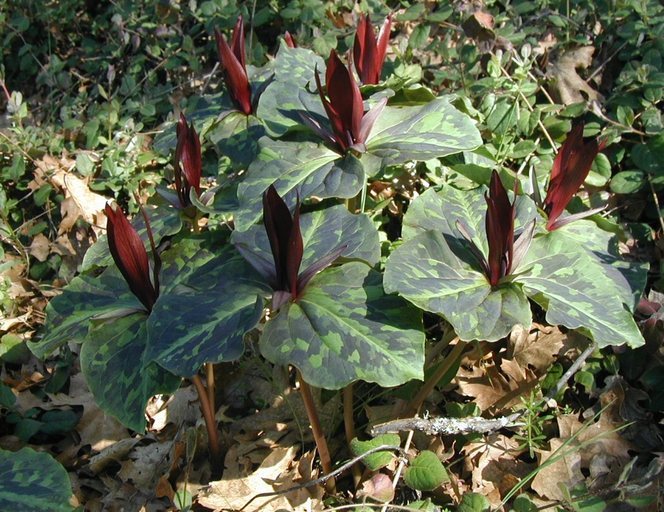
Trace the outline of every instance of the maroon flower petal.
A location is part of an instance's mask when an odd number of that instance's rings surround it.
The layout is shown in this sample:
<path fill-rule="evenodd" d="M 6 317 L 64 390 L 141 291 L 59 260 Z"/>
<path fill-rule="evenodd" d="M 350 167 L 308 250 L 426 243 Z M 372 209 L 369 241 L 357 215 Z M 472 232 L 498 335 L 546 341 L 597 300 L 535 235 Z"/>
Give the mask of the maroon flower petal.
<path fill-rule="evenodd" d="M 141 301 L 150 312 L 157 298 L 158 294 L 150 279 L 150 272 L 148 256 L 142 241 L 138 234 L 119 208 L 106 204 L 105 213 L 108 219 L 107 230 L 109 249 L 114 260 L 134 295 Z"/>
<path fill-rule="evenodd" d="M 287 46 L 291 48 L 297 48 L 297 42 L 294 36 L 291 35 L 289 31 L 286 31 L 284 35 L 284 40 Z"/>
<path fill-rule="evenodd" d="M 289 210 L 286 204 L 277 192 L 274 186 L 270 185 L 263 195 L 263 220 L 270 245 L 275 265 L 276 281 L 274 284 L 275 288 L 285 290 L 288 286 L 288 273 L 286 269 L 288 259 L 289 241 L 293 227 L 293 220 Z"/>
<path fill-rule="evenodd" d="M 336 52 L 332 50 L 327 64 L 326 77 L 326 84 L 330 105 L 337 115 L 341 125 L 336 127 L 333 121 L 333 128 L 339 138 L 346 138 L 349 146 L 355 143 L 360 131 L 361 121 L 364 113 L 361 93 L 352 73 L 341 61 Z"/>
<path fill-rule="evenodd" d="M 583 124 L 578 124 L 572 130 L 563 144 L 554 161 L 550 179 L 543 207 L 548 216 L 547 229 L 551 231 L 562 225 L 558 219 L 587 177 L 593 162 L 599 151 L 603 148 L 603 144 L 594 139 L 584 143 L 583 136 Z"/>
<path fill-rule="evenodd" d="M 221 65 L 224 71 L 225 82 L 231 96 L 238 108 L 247 115 L 252 114 L 251 95 L 251 91 L 246 70 L 240 59 L 244 59 L 244 50 L 238 50 L 240 57 L 238 58 L 228 45 L 224 37 L 219 31 L 215 29 L 215 36 Z M 244 38 L 241 43 L 244 44 Z"/>
<path fill-rule="evenodd" d="M 485 225 L 489 249 L 488 263 L 489 273 L 488 278 L 492 286 L 497 285 L 500 279 L 510 273 L 512 265 L 514 240 L 514 222 L 515 210 L 514 205 L 510 203 L 508 195 L 499 177 L 498 173 L 494 170 L 491 177 L 489 192 L 485 197 L 488 207 L 485 220 Z"/>
<path fill-rule="evenodd" d="M 201 192 L 200 183 L 202 168 L 202 161 L 200 140 L 192 124 L 188 125 L 185 116 L 181 113 L 176 130 L 177 136 L 177 141 L 175 161 L 175 182 L 181 206 L 185 207 L 191 204 L 190 197 L 190 189 L 193 187 L 199 197 Z"/>
<path fill-rule="evenodd" d="M 243 68 L 246 68 L 245 38 L 244 30 L 243 19 L 242 15 L 239 15 L 234 28 L 231 44 L 232 52 L 236 57 Z"/>
<path fill-rule="evenodd" d="M 303 241 L 300 228 L 300 206 L 298 201 L 292 221 L 292 225 L 288 240 L 288 248 L 286 265 L 285 266 L 288 288 L 294 298 L 298 298 L 298 276 L 303 254 Z"/>

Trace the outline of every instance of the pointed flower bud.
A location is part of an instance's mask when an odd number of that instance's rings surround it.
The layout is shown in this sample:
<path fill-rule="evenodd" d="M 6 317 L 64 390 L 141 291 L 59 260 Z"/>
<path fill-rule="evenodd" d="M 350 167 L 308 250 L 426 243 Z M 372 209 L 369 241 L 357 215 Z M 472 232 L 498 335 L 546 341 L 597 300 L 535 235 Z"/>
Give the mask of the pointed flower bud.
<path fill-rule="evenodd" d="M 392 22 L 391 13 L 386 18 L 380 30 L 377 39 L 372 26 L 369 15 L 362 15 L 358 24 L 353 47 L 353 61 L 358 74 L 363 84 L 378 84 L 380 81 L 381 70 L 385 60 Z"/>
<path fill-rule="evenodd" d="M 286 31 L 284 35 L 284 40 L 287 46 L 291 48 L 297 48 L 297 42 L 294 36 L 291 35 L 289 31 Z"/>
<path fill-rule="evenodd" d="M 138 234 L 119 207 L 106 204 L 105 213 L 108 219 L 107 230 L 108 244 L 112 256 L 132 292 L 150 312 L 159 294 L 159 284 L 157 279 L 158 265 L 155 264 L 154 284 L 150 278 L 150 267 L 146 250 Z"/>
<path fill-rule="evenodd" d="M 300 206 L 299 199 L 296 205 L 294 214 L 292 216 L 285 202 L 279 195 L 274 186 L 270 185 L 263 195 L 263 219 L 275 265 L 275 271 L 272 276 L 272 286 L 275 292 L 273 296 L 272 306 L 275 310 L 289 300 L 298 298 L 308 283 L 316 274 L 330 265 L 340 256 L 347 246 L 341 245 L 318 259 L 302 272 L 300 270 L 304 249 L 302 236 L 300 228 Z"/>
<path fill-rule="evenodd" d="M 327 62 L 326 81 L 327 95 L 325 94 L 317 69 L 315 73 L 315 78 L 320 97 L 331 125 L 331 131 L 319 125 L 315 119 L 306 115 L 302 116 L 306 123 L 316 131 L 325 139 L 334 144 L 339 152 L 343 154 L 352 148 L 362 152 L 365 150 L 364 145 L 375 122 L 388 100 L 384 98 L 365 114 L 361 93 L 351 71 L 343 64 L 333 49 Z"/>
<path fill-rule="evenodd" d="M 577 215 L 560 218 L 566 207 L 583 183 L 588 175 L 594 159 L 604 147 L 604 142 L 598 142 L 596 138 L 584 143 L 583 136 L 583 124 L 578 124 L 572 129 L 555 158 L 544 203 L 543 208 L 548 217 L 546 228 L 550 231 L 557 229 L 571 221 L 597 212 L 599 210 L 592 210 L 588 212 L 584 212 L 581 216 Z"/>
<path fill-rule="evenodd" d="M 274 287 L 276 291 L 289 291 L 292 297 L 297 297 L 298 291 L 297 279 L 303 254 L 303 243 L 299 223 L 299 201 L 296 207 L 294 215 L 291 214 L 285 202 L 279 195 L 272 184 L 263 195 L 263 219 L 270 245 L 275 265 L 275 280 Z"/>
<path fill-rule="evenodd" d="M 191 204 L 190 195 L 190 190 L 193 187 L 199 197 L 201 192 L 200 183 L 202 168 L 202 161 L 200 140 L 193 126 L 193 122 L 189 126 L 184 115 L 180 113 L 180 118 L 176 128 L 177 138 L 177 144 L 175 154 L 174 168 L 175 172 L 175 184 L 181 207 L 185 208 Z"/>
<path fill-rule="evenodd" d="M 498 173 L 494 170 L 492 174 L 488 194 L 485 193 L 485 199 L 488 207 L 485 220 L 485 226 L 489 249 L 487 276 L 492 287 L 497 285 L 500 279 L 511 272 L 513 260 L 515 206 L 510 203 L 508 195 L 499 177 Z"/>
<path fill-rule="evenodd" d="M 232 99 L 240 111 L 248 115 L 253 112 L 251 97 L 251 90 L 246 69 L 245 39 L 242 16 L 239 16 L 235 26 L 230 47 L 221 33 L 215 28 L 215 35 L 221 66 L 224 72 L 224 76 L 225 82 Z"/>

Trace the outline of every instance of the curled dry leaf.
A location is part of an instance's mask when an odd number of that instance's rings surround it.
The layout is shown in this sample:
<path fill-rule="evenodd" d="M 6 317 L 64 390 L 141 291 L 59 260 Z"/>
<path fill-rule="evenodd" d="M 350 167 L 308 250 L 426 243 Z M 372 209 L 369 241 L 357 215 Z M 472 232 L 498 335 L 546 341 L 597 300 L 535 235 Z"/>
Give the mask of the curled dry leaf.
<path fill-rule="evenodd" d="M 250 499 L 258 494 L 276 491 L 280 483 L 289 486 L 296 485 L 298 477 L 296 473 L 297 467 L 295 457 L 298 450 L 296 446 L 282 447 L 274 448 L 255 471 L 243 478 L 228 478 L 210 483 L 209 487 L 197 496 L 197 504 L 216 510 L 238 510 L 247 504 Z M 297 512 L 308 510 L 320 510 L 315 506 L 305 488 L 291 493 L 275 496 L 256 498 L 247 506 L 243 510 L 247 512 L 272 512 L 282 509 Z"/>
<path fill-rule="evenodd" d="M 586 69 L 590 67 L 592 63 L 592 58 L 595 48 L 591 46 L 585 46 L 565 52 L 557 59 L 551 61 L 546 74 L 552 79 L 552 89 L 551 91 L 559 102 L 565 105 L 587 101 L 603 101 L 603 96 L 594 89 L 578 74 L 577 69 Z"/>

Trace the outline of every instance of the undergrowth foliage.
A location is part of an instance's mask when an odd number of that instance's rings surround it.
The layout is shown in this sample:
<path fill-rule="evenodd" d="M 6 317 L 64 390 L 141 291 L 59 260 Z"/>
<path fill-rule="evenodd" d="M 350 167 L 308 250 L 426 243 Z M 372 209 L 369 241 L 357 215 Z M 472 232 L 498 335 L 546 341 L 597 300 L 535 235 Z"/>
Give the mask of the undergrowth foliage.
<path fill-rule="evenodd" d="M 620 225 L 602 214 L 609 203 L 581 200 L 607 182 L 614 191 L 637 193 L 621 188 L 620 175 L 626 172 L 652 173 L 662 144 L 652 107 L 661 100 L 649 88 L 644 126 L 638 126 L 628 101 L 616 107 L 617 120 L 600 136 L 599 122 L 579 104 L 565 108 L 558 119 L 536 102 L 529 77 L 536 61 L 530 49 L 482 52 L 482 44 L 441 51 L 443 58 L 462 60 L 470 70 L 481 61 L 491 79 L 471 84 L 436 70 L 425 85 L 421 66 L 409 63 L 425 44 L 439 44 L 427 34 L 452 14 L 443 6 L 422 20 L 414 9 L 409 15 L 420 22 L 396 61 L 384 61 L 394 23 L 409 21 L 385 10 L 381 28 L 373 27 L 369 15 L 359 16 L 357 29 L 340 46 L 324 37 L 311 49 L 276 32 L 264 48 L 243 15 L 230 17 L 212 2 L 202 2 L 184 53 L 169 46 L 161 61 L 169 73 L 179 67 L 198 72 L 197 44 L 219 53 L 220 85 L 188 96 L 181 114 L 170 116 L 148 151 L 160 184 L 141 189 L 147 204 L 131 219 L 120 205 L 136 210 L 141 200 L 124 197 L 125 173 L 139 189 L 141 164 L 124 162 L 117 152 L 121 140 L 137 142 L 141 127 L 126 122 L 118 139 L 121 120 L 134 119 L 126 107 L 113 102 L 145 85 L 116 74 L 133 66 L 118 55 L 107 76 L 92 89 L 99 102 L 89 108 L 110 115 L 90 117 L 97 122 L 65 119 L 95 154 L 82 153 L 76 168 L 106 172 L 121 202 L 106 204 L 107 231 L 87 253 L 78 274 L 48 303 L 43 337 L 28 343 L 33 354 L 44 359 L 72 344 L 80 344 L 80 368 L 99 406 L 137 433 L 146 431 L 145 407 L 153 395 L 174 392 L 185 378 L 194 380 L 207 365 L 237 360 L 245 354 L 247 338 L 255 338 L 260 355 L 272 364 L 295 368 L 303 385 L 337 391 L 360 381 L 387 388 L 425 379 L 426 333 L 423 314 L 451 326 L 447 336 L 463 342 L 500 342 L 518 327 L 529 328 L 535 318 L 582 334 L 599 347 L 641 347 L 645 341 L 633 315 L 647 285 L 648 264 L 622 258 L 617 247 L 627 236 Z M 388 205 L 374 191 L 416 178 L 397 240 L 387 238 L 380 214 Z M 610 164 L 618 162 L 613 147 L 619 131 L 650 137 L 630 154 L 639 171 L 624 171 L 611 178 Z M 429 452 L 423 452 L 406 473 L 406 483 L 421 490 L 435 489 L 441 482 L 417 483 L 417 472 L 432 472 Z M 543 441 L 543 431 L 532 410 L 525 439 L 529 446 Z M 15 44 L 27 17 L 23 11 L 10 20 L 15 30 L 6 42 Z M 134 108 L 149 120 L 167 107 L 159 102 L 152 110 L 138 103 Z M 127 51 L 151 36 L 139 33 L 121 46 Z M 16 121 L 21 122 L 20 99 L 13 95 Z M 624 70 L 619 82 L 639 79 Z M 291 1 L 288 9 L 312 10 Z M 8 79 L 21 71 L 7 66 Z M 123 38 L 121 20 L 114 23 Z M 444 94 L 427 87 L 443 86 Z"/>

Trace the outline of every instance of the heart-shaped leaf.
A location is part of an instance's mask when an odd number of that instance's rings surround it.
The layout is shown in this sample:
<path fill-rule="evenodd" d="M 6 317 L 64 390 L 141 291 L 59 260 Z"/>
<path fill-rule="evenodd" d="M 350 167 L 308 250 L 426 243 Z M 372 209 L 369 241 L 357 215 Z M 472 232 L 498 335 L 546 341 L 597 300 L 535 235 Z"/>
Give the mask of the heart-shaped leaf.
<path fill-rule="evenodd" d="M 146 314 L 141 312 L 119 318 L 112 321 L 105 321 L 92 326 L 82 346 L 80 356 L 81 368 L 96 402 L 101 408 L 115 417 L 126 426 L 138 432 L 145 431 L 145 409 L 148 399 L 158 393 L 174 392 L 181 380 L 154 363 L 145 363 L 144 355 L 147 345 Z"/>
<path fill-rule="evenodd" d="M 352 439 L 349 446 L 351 451 L 354 456 L 358 456 L 363 454 L 370 450 L 384 445 L 401 446 L 401 440 L 398 434 L 384 434 L 365 441 L 361 441 L 356 438 Z M 381 451 L 368 455 L 362 459 L 363 464 L 372 471 L 376 471 L 381 468 L 387 466 L 394 458 L 394 452 L 388 450 Z"/>
<path fill-rule="evenodd" d="M 291 129 L 305 129 L 298 112 L 305 110 L 305 107 L 299 99 L 299 95 L 293 91 L 304 90 L 308 83 L 314 83 L 314 68 L 325 69 L 325 63 L 323 59 L 311 50 L 304 48 L 291 48 L 282 43 L 272 65 L 274 79 L 261 96 L 258 105 L 257 114 L 264 122 L 271 136 L 279 137 Z"/>
<path fill-rule="evenodd" d="M 235 221 L 237 230 L 244 231 L 257 222 L 261 215 L 261 204 L 258 200 L 269 186 L 273 184 L 282 198 L 291 206 L 295 204 L 297 195 L 302 200 L 311 196 L 322 198 L 334 197 L 349 198 L 358 194 L 364 184 L 364 172 L 360 161 L 350 153 L 344 157 L 321 144 L 316 144 L 309 142 L 282 142 L 264 138 L 260 140 L 261 151 L 258 157 L 249 168 L 243 181 L 238 187 L 238 197 L 240 205 Z"/>
<path fill-rule="evenodd" d="M 449 482 L 449 477 L 444 467 L 436 454 L 428 450 L 424 450 L 415 457 L 409 464 L 404 473 L 404 482 L 413 489 L 424 491 L 430 491 L 435 489 L 445 482 Z"/>
<path fill-rule="evenodd" d="M 547 311 L 546 320 L 553 325 L 562 325 L 571 329 L 578 329 L 590 336 L 599 346 L 618 345 L 625 343 L 633 347 L 642 345 L 644 341 L 631 313 L 624 306 L 622 297 L 616 293 L 614 284 L 607 286 L 607 276 L 601 266 L 594 264 L 591 257 L 578 251 L 577 247 L 569 242 L 569 238 L 555 230 L 546 235 L 535 238 L 522 266 L 525 270 L 515 279 L 524 286 L 524 291 Z"/>
<path fill-rule="evenodd" d="M 508 282 L 492 288 L 485 275 L 456 256 L 441 233 L 434 231 L 426 231 L 403 243 L 388 258 L 385 271 L 385 290 L 389 293 L 396 292 L 422 309 L 442 315 L 454 328 L 458 336 L 464 341 L 477 340 L 495 341 L 507 335 L 515 325 L 529 326 L 532 320 L 530 306 L 526 296 L 518 285 Z"/>
<path fill-rule="evenodd" d="M 148 344 L 145 355 L 145 361 L 154 361 L 176 375 L 187 376 L 195 374 L 204 363 L 227 361 L 239 358 L 243 351 L 243 335 L 257 324 L 263 313 L 263 297 L 269 295 L 270 289 L 258 279 L 254 270 L 238 255 L 227 250 L 195 272 L 183 283 L 159 297 L 148 319 Z"/>
<path fill-rule="evenodd" d="M 399 298 L 383 294 L 382 275 L 359 262 L 350 262 L 323 272 L 313 279 L 297 301 L 288 303 L 266 324 L 260 342 L 261 353 L 271 362 L 284 365 L 291 364 L 298 368 L 307 382 L 313 386 L 331 389 L 338 389 L 356 380 L 374 382 L 387 387 L 401 384 L 411 379 L 421 379 L 423 375 L 424 341 L 420 315 Z"/>
<path fill-rule="evenodd" d="M 134 311 L 144 309 L 136 297 L 130 292 L 128 286 L 119 271 L 113 266 L 97 277 L 84 274 L 74 278 L 61 294 L 52 299 L 46 307 L 46 323 L 44 327 L 44 337 L 34 342 L 29 342 L 28 347 L 39 358 L 44 358 L 61 346 L 71 341 L 81 343 L 87 334 L 90 319 L 102 315 L 113 315 L 122 316 Z"/>
<path fill-rule="evenodd" d="M 376 121 L 366 142 L 367 152 L 382 160 L 382 166 L 394 165 L 410 161 L 422 161 L 474 149 L 482 143 L 481 137 L 472 119 L 452 106 L 449 97 L 440 97 L 424 105 L 401 107 L 386 107 Z"/>
<path fill-rule="evenodd" d="M 68 512 L 72 510 L 70 499 L 72 495 L 71 483 L 65 468 L 48 454 L 26 447 L 14 452 L 0 449 L 0 510 L 30 512 L 41 512 L 46 510 L 56 512 Z"/>

